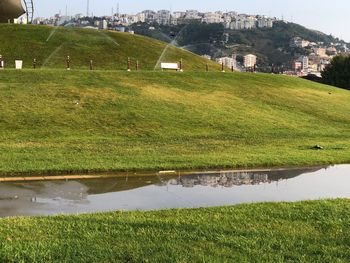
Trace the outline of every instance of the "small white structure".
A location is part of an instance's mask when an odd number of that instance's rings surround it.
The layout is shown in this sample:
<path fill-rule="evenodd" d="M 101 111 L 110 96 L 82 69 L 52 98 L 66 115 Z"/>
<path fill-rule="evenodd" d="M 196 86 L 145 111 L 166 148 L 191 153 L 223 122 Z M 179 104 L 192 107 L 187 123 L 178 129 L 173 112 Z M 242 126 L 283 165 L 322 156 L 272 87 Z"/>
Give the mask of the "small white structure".
<path fill-rule="evenodd" d="M 164 70 L 176 70 L 176 71 L 180 70 L 180 68 L 178 64 L 179 63 L 161 63 L 161 69 Z"/>
<path fill-rule="evenodd" d="M 22 69 L 23 65 L 23 61 L 21 60 L 15 60 L 15 68 L 18 69 Z"/>
<path fill-rule="evenodd" d="M 4 69 L 4 60 L 2 59 L 2 55 L 0 55 L 0 70 L 3 69 Z"/>

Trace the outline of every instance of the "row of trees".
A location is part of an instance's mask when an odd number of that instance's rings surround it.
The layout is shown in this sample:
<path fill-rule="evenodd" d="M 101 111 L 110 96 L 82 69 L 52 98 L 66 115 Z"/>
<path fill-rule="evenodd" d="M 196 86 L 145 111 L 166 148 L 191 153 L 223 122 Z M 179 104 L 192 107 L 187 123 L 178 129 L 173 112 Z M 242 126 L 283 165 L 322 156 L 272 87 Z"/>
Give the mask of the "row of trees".
<path fill-rule="evenodd" d="M 350 55 L 341 55 L 333 58 L 332 61 L 325 69 L 322 73 L 323 82 L 330 85 L 350 90 Z"/>

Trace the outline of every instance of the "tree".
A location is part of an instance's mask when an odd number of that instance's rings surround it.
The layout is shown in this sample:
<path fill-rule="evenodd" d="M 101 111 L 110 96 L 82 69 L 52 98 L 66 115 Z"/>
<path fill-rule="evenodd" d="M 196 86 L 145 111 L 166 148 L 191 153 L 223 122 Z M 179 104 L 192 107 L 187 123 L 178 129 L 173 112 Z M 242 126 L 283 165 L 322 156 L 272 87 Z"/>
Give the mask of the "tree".
<path fill-rule="evenodd" d="M 325 70 L 322 72 L 322 76 L 325 83 L 331 85 L 350 90 L 350 55 L 340 55 L 333 58 L 330 64 L 326 66 Z"/>

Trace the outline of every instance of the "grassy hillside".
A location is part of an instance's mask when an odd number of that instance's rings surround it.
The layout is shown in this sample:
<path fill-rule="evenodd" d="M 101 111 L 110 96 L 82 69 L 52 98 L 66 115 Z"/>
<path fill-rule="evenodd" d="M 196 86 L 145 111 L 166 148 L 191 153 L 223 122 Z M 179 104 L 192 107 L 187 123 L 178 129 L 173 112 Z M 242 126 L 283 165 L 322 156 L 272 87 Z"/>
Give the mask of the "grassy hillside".
<path fill-rule="evenodd" d="M 296 203 L 290 203 L 242 205 L 233 207 L 186 210 L 173 210 L 153 212 L 120 212 L 90 215 L 0 219 L 0 262 L 167 262 L 349 262 L 350 256 L 350 200 L 337 200 Z"/>
<path fill-rule="evenodd" d="M 350 92 L 286 76 L 240 73 L 186 73 L 105 71 L 26 70 L 22 71 L 8 70 L 0 72 L 0 173 L 31 172 L 89 171 L 143 169 L 173 169 L 182 168 L 276 166 L 339 163 L 350 162 Z M 317 151 L 310 148 L 318 144 L 324 146 L 324 150 Z"/>
<path fill-rule="evenodd" d="M 66 68 L 66 56 L 71 56 L 71 65 L 73 69 L 88 69 L 90 60 L 93 60 L 95 69 L 126 69 L 128 56 L 132 61 L 132 66 L 134 69 L 138 59 L 142 69 L 153 70 L 161 56 L 163 62 L 177 62 L 182 58 L 185 70 L 205 70 L 205 64 L 208 63 L 214 68 L 220 68 L 217 64 L 202 58 L 187 51 L 178 49 L 171 47 L 166 48 L 166 44 L 150 38 L 126 33 L 121 33 L 105 31 L 99 31 L 91 29 L 76 29 L 70 28 L 24 25 L 14 25 L 0 24 L 0 34 L 2 41 L 0 41 L 0 54 L 4 57 L 7 67 L 14 67 L 14 59 L 20 59 L 24 61 L 24 67 L 31 68 L 34 57 L 37 61 L 38 67 L 49 68 Z"/>

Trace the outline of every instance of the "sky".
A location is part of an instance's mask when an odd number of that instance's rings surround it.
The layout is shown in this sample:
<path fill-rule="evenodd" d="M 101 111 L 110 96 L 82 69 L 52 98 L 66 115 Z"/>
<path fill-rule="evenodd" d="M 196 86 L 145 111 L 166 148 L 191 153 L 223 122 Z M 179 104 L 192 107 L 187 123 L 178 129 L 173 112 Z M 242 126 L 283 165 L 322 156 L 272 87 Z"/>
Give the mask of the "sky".
<path fill-rule="evenodd" d="M 350 42 L 350 30 L 347 29 L 350 25 L 350 0 L 335 0 L 331 1 L 319 0 L 223 0 L 171 0 L 147 0 L 143 1 L 129 0 L 90 0 L 90 11 L 95 15 L 110 15 L 113 7 L 115 11 L 119 1 L 120 12 L 123 13 L 135 14 L 146 9 L 158 10 L 163 9 L 178 11 L 189 9 L 195 9 L 201 11 L 236 11 L 241 13 L 267 15 L 280 18 L 300 24 L 312 29 L 318 30 L 335 36 Z M 68 16 L 80 13 L 86 14 L 87 0 L 34 0 L 36 11 L 34 16 L 47 17 L 52 16 L 60 11 L 65 14 L 67 5 Z"/>

